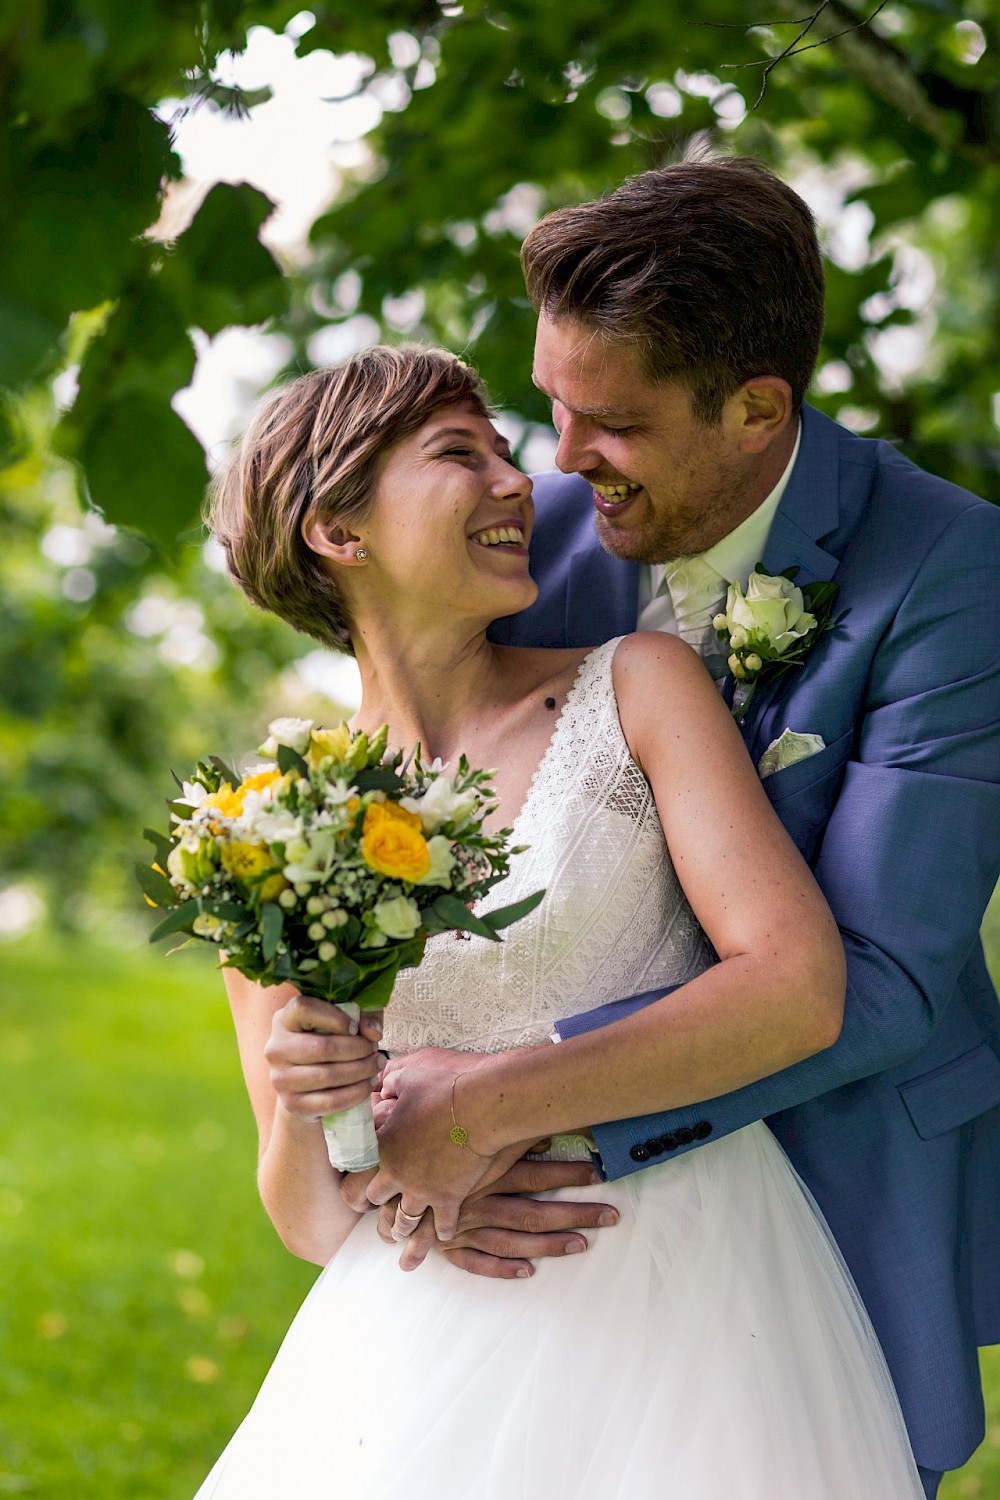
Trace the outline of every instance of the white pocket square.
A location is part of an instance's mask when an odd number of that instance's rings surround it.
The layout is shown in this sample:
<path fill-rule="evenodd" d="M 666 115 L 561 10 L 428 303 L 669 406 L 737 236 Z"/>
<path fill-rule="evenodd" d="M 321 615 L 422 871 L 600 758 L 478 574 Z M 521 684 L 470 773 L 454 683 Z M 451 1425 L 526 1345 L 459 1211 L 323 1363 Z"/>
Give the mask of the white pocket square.
<path fill-rule="evenodd" d="M 761 756 L 758 765 L 758 773 L 761 779 L 818 753 L 826 748 L 825 742 L 820 735 L 810 733 L 800 734 L 786 728 L 779 737 L 771 742 Z"/>

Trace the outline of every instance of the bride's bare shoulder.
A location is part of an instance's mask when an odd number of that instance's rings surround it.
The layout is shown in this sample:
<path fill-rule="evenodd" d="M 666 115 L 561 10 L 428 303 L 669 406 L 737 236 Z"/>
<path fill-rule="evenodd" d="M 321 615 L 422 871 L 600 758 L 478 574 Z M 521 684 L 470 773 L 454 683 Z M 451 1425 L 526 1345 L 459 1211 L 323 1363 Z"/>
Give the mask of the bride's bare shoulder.
<path fill-rule="evenodd" d="M 641 632 L 622 638 L 612 662 L 612 678 L 621 725 L 632 756 L 645 770 L 651 762 L 651 749 L 664 744 L 663 723 L 670 722 L 674 732 L 668 739 L 686 744 L 688 754 L 691 735 L 732 734 L 729 713 L 712 678 L 698 654 L 682 640 L 666 632 Z"/>

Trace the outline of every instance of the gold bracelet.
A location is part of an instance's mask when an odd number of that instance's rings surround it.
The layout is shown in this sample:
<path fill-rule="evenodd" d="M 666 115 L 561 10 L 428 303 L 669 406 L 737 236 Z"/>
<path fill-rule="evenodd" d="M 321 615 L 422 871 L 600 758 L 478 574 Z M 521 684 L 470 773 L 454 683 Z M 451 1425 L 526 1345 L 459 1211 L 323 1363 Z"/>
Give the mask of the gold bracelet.
<path fill-rule="evenodd" d="M 459 1075 L 455 1076 L 452 1084 L 450 1109 L 451 1111 L 452 1127 L 449 1133 L 449 1139 L 456 1145 L 469 1151 L 475 1156 L 484 1161 L 491 1161 L 494 1157 L 483 1155 L 470 1146 L 468 1140 L 468 1131 L 457 1123 L 455 1112 L 455 1092 Z"/>

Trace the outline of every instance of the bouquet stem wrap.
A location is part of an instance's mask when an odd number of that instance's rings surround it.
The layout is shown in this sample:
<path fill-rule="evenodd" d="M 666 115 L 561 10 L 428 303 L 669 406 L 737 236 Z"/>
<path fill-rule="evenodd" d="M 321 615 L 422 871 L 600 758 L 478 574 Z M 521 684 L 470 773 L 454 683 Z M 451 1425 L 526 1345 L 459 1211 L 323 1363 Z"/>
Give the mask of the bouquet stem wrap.
<path fill-rule="evenodd" d="M 370 1099 L 366 1099 L 345 1110 L 324 1116 L 322 1122 L 329 1160 L 334 1168 L 343 1172 L 358 1172 L 377 1167 L 379 1160 L 378 1147 Z M 360 1006 L 353 1002 L 339 1002 L 339 1008 L 351 1019 L 357 1021 L 360 1015 Z"/>

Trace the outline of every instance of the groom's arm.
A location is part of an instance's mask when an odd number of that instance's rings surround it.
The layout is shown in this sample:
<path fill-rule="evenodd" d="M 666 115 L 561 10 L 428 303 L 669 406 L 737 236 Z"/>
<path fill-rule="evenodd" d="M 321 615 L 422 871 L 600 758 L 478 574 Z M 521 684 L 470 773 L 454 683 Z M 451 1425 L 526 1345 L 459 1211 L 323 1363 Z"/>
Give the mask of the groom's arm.
<path fill-rule="evenodd" d="M 978 939 L 981 920 L 1000 871 L 1000 655 L 990 623 L 1000 563 L 1000 513 L 978 505 L 951 522 L 920 570 L 874 662 L 859 739 L 825 832 L 815 872 L 840 927 L 848 962 L 847 1000 L 842 1035 L 833 1047 L 777 1074 L 700 1105 L 594 1128 L 607 1175 L 615 1178 L 855 1081 L 899 1065 L 919 1053 L 930 1040 Z M 588 1029 L 592 1018 L 582 1015 L 572 1024 Z"/>

